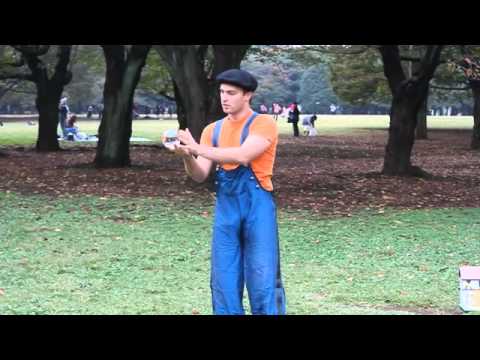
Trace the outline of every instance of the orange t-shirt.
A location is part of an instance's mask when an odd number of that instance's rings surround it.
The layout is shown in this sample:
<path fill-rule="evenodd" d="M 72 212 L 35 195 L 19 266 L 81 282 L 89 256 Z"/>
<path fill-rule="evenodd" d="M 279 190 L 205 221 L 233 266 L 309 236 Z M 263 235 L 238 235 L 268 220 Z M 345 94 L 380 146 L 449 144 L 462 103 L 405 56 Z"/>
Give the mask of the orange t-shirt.
<path fill-rule="evenodd" d="M 268 191 L 273 191 L 273 187 L 272 180 L 274 163 L 276 155 L 276 150 L 278 142 L 278 127 L 272 116 L 259 114 L 252 123 L 249 129 L 249 135 L 255 135 L 260 136 L 270 141 L 271 145 L 267 150 L 256 159 L 251 162 L 251 167 L 255 175 L 264 189 Z M 223 123 L 218 142 L 219 148 L 240 147 L 241 136 L 246 123 L 253 113 L 250 113 L 243 121 L 233 122 L 227 117 Z M 205 128 L 202 134 L 201 140 L 201 144 L 207 146 L 213 146 L 213 134 L 216 123 L 212 123 Z M 230 171 L 238 168 L 239 164 L 223 164 L 222 167 L 225 171 Z"/>

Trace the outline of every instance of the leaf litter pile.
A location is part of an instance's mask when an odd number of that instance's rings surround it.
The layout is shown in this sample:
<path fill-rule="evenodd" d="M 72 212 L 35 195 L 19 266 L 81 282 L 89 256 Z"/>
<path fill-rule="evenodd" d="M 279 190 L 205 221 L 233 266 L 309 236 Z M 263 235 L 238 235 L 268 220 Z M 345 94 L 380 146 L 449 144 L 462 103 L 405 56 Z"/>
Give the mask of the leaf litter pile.
<path fill-rule="evenodd" d="M 303 137 L 281 136 L 274 174 L 275 193 L 279 207 L 285 210 L 305 209 L 322 215 L 350 216 L 354 211 L 369 209 L 382 213 L 387 206 L 405 209 L 467 207 L 480 207 L 480 153 L 469 148 L 471 131 L 438 130 L 429 132 L 429 140 L 416 140 L 411 162 L 434 176 L 430 180 L 411 177 L 394 177 L 381 175 L 387 138 L 387 131 L 367 131 L 354 135 Z M 104 197 L 158 197 L 183 202 L 193 198 L 206 204 L 214 203 L 212 193 L 203 185 L 195 184 L 187 178 L 181 161 L 160 146 L 131 145 L 132 166 L 128 168 L 99 170 L 92 165 L 95 157 L 95 148 L 90 146 L 71 146 L 66 150 L 54 153 L 37 153 L 31 148 L 2 148 L 0 159 L 0 191 L 27 194 L 42 194 L 55 197 L 66 197 L 86 194 Z"/>

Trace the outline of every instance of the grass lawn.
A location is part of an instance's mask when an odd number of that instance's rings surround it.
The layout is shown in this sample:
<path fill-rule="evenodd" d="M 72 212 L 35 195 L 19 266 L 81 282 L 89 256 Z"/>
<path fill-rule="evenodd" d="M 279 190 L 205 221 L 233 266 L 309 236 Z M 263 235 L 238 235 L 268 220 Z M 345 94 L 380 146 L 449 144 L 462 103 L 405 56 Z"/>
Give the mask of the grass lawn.
<path fill-rule="evenodd" d="M 188 207 L 153 198 L 124 199 L 120 198 L 78 197 L 55 199 L 22 196 L 11 193 L 0 193 L 0 314 L 193 314 L 210 314 L 209 257 L 212 216 L 210 206 Z M 458 303 L 458 265 L 478 263 L 480 220 L 480 209 L 467 209 L 396 211 L 387 209 L 383 214 L 363 212 L 348 218 L 314 218 L 307 212 L 279 212 L 283 273 L 290 314 L 405 314 L 422 313 L 426 307 L 430 313 L 454 312 Z"/>
<path fill-rule="evenodd" d="M 23 195 L 0 191 L 0 314 L 211 314 L 209 281 L 210 251 L 213 199 L 211 205 L 192 203 L 188 205 L 161 197 L 130 197 L 73 196 L 62 198 Z M 458 267 L 464 264 L 479 265 L 480 208 L 396 210 L 387 207 L 384 212 L 368 211 L 353 212 L 350 217 L 325 218 L 304 210 L 280 210 L 279 217 L 283 272 L 289 314 L 429 314 L 458 313 Z M 320 116 L 317 124 L 320 134 L 334 136 L 388 129 L 388 116 L 341 116 Z M 31 146 L 35 143 L 37 128 L 22 122 L 6 123 L 0 129 L 0 146 Z M 134 121 L 134 136 L 148 138 L 158 142 L 164 130 L 177 127 L 177 122 L 168 120 Z M 431 117 L 428 122 L 431 129 L 472 129 L 473 117 Z M 96 135 L 98 122 L 80 121 L 80 131 Z M 292 134 L 291 126 L 280 118 L 279 125 L 281 134 Z"/>
<path fill-rule="evenodd" d="M 320 134 L 349 134 L 366 130 L 388 129 L 389 125 L 389 116 L 365 115 L 346 115 L 330 116 L 326 116 L 319 116 L 316 125 Z M 38 126 L 28 126 L 25 120 L 20 122 L 5 122 L 4 126 L 0 128 L 0 146 L 17 145 L 29 146 L 35 144 L 38 130 Z M 135 120 L 133 123 L 133 136 L 147 138 L 159 143 L 161 136 L 165 130 L 178 127 L 178 122 L 175 120 Z M 429 117 L 428 122 L 429 128 L 434 129 L 473 129 L 473 117 L 461 116 L 463 117 Z M 80 131 L 92 135 L 98 134 L 99 121 L 87 121 L 80 119 L 79 123 Z M 278 121 L 280 134 L 291 134 L 293 131 L 291 125 L 286 122 L 282 117 Z"/>

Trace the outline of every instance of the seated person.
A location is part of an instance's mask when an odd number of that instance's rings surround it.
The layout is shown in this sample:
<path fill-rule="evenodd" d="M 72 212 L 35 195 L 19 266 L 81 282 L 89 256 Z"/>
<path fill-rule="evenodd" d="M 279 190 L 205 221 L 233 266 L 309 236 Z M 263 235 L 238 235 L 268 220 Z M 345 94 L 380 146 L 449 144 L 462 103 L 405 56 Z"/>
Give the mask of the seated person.
<path fill-rule="evenodd" d="M 77 119 L 76 114 L 72 114 L 68 119 L 66 124 L 65 133 L 67 134 L 66 139 L 66 140 L 73 141 L 81 141 L 87 139 L 88 137 L 87 135 L 79 132 L 79 129 L 77 125 L 76 127 Z"/>

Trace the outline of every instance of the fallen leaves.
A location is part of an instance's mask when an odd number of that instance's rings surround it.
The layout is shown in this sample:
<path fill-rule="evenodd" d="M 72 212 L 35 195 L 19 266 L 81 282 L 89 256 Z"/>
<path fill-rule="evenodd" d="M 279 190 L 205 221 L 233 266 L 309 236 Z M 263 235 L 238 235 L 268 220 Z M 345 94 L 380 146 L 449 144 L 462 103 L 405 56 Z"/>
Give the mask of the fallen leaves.
<path fill-rule="evenodd" d="M 398 199 L 396 197 L 383 195 L 382 198 L 384 200 L 390 200 L 394 201 Z"/>
<path fill-rule="evenodd" d="M 400 177 L 391 177 L 380 174 L 383 162 L 387 132 L 369 132 L 368 136 L 323 136 L 295 139 L 290 136 L 281 136 L 273 179 L 278 207 L 285 209 L 304 209 L 318 215 L 335 216 L 351 216 L 355 211 L 368 209 L 380 215 L 385 213 L 387 208 L 419 209 L 458 206 L 468 207 L 480 205 L 480 160 L 476 154 L 468 149 L 471 133 L 454 131 L 431 132 L 429 141 L 415 143 L 415 155 L 411 160 L 434 175 L 434 180 Z M 213 204 L 214 196 L 203 187 L 186 182 L 186 176 L 182 162 L 154 147 L 131 147 L 131 159 L 134 166 L 130 168 L 98 170 L 94 168 L 95 149 L 87 147 L 51 154 L 38 154 L 32 150 L 3 149 L 6 156 L 1 157 L 2 179 L 0 191 L 30 194 L 35 193 L 68 198 L 71 194 L 96 195 L 101 201 L 107 203 L 114 197 L 160 197 L 179 202 L 195 199 L 205 203 Z M 115 221 L 141 222 L 146 219 L 129 216 Z M 211 214 L 199 212 L 201 217 L 210 218 Z M 91 213 L 92 209 L 84 207 L 81 211 Z M 395 221 L 395 225 L 404 225 Z"/>

